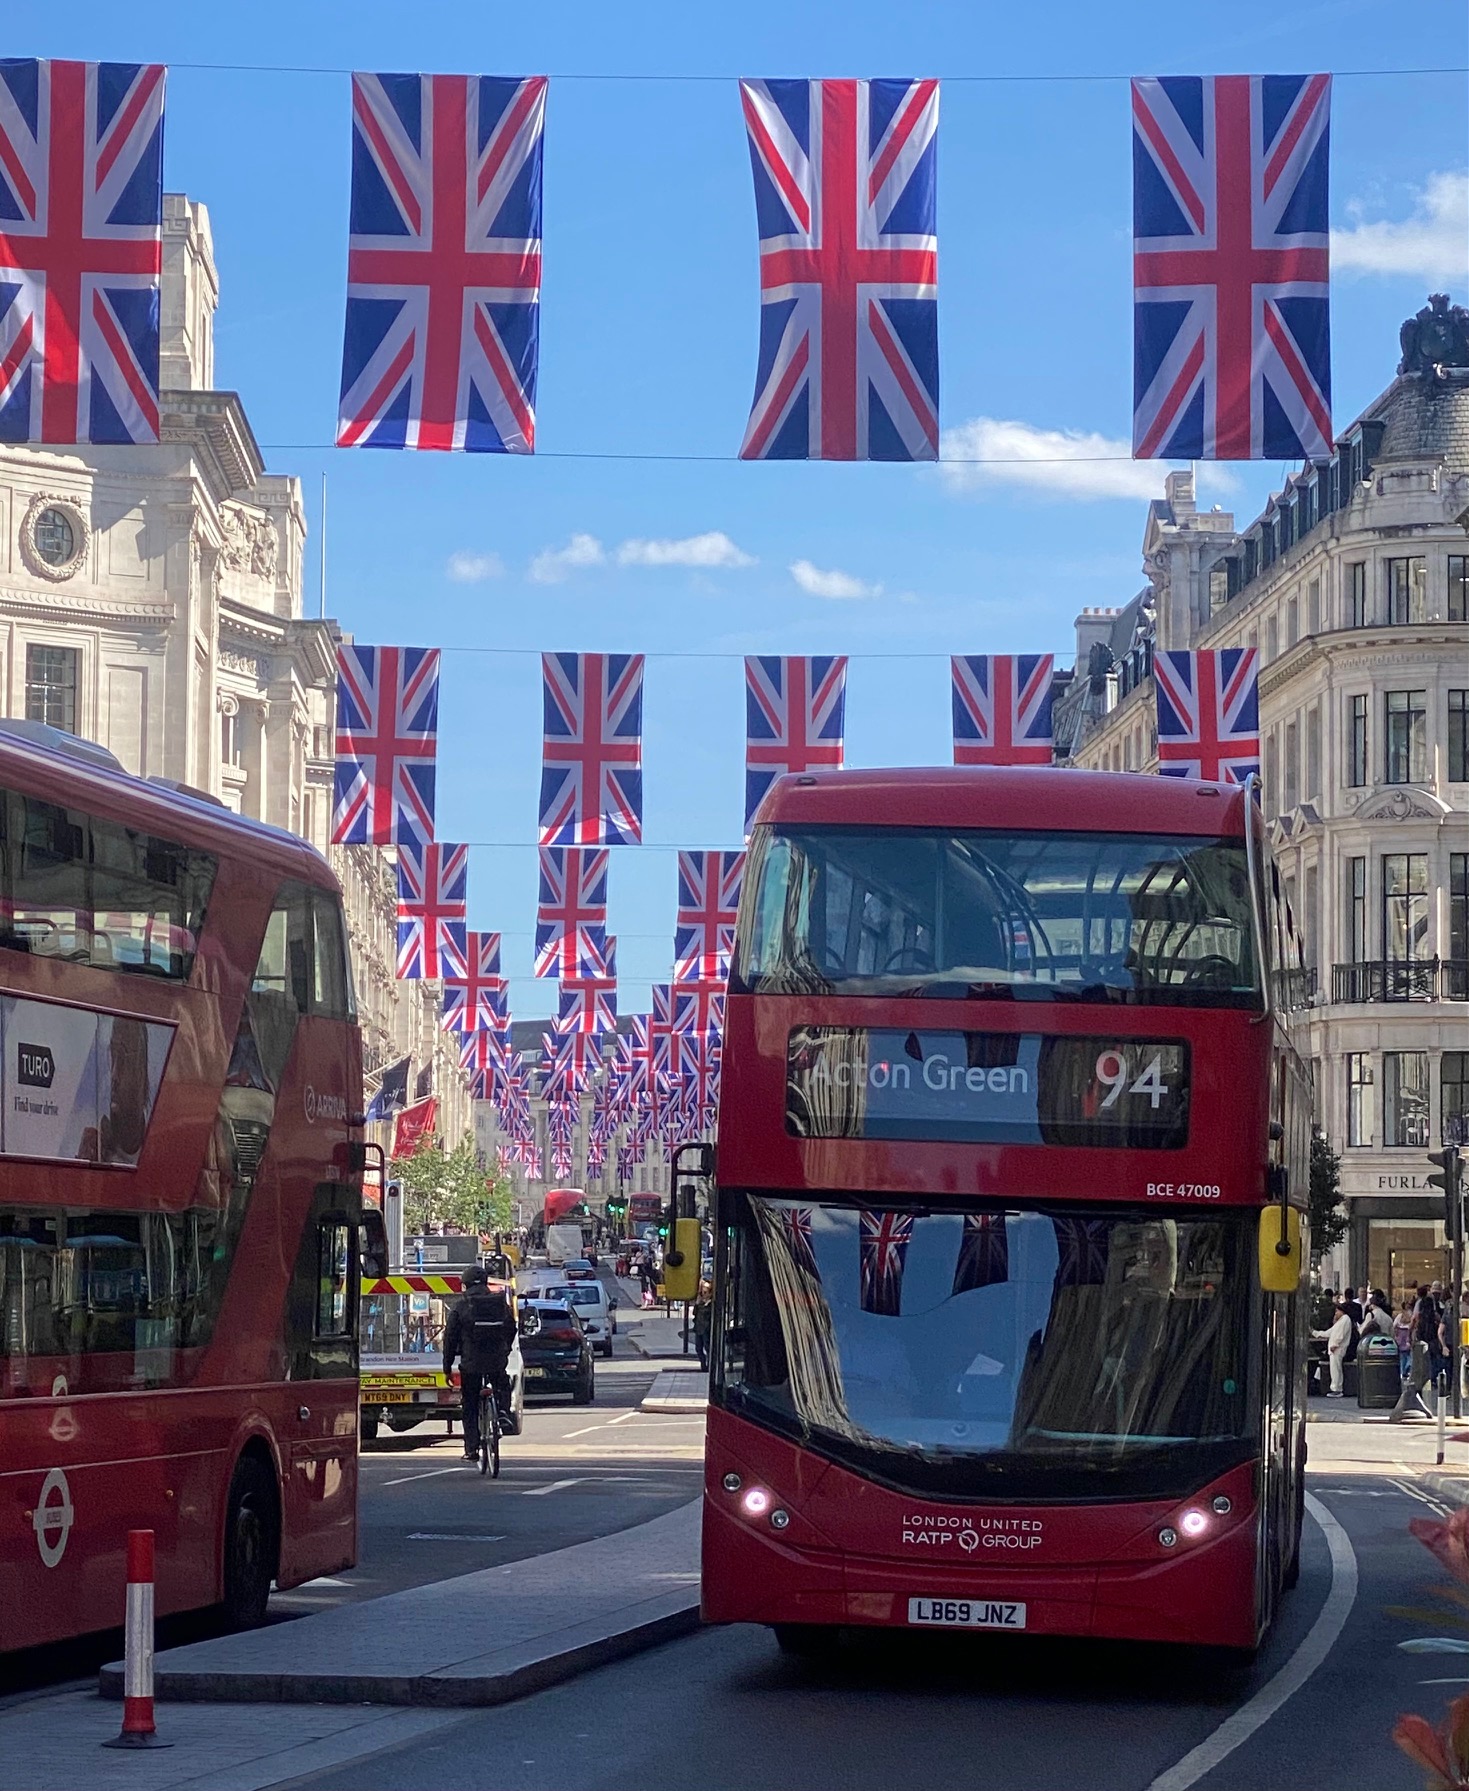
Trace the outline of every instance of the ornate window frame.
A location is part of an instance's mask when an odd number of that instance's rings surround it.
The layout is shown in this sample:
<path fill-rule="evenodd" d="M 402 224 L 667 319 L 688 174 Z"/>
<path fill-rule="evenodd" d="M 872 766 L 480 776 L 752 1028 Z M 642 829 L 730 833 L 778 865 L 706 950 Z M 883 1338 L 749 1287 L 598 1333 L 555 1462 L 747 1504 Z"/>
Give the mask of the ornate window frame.
<path fill-rule="evenodd" d="M 54 584 L 66 582 L 81 569 L 88 555 L 92 532 L 88 519 L 75 499 L 60 494 L 37 492 L 30 498 L 19 527 L 19 544 L 22 558 L 28 570 L 36 576 Z M 49 508 L 63 512 L 73 529 L 76 542 L 72 556 L 61 564 L 51 564 L 40 553 L 36 540 L 36 527 L 40 517 Z"/>

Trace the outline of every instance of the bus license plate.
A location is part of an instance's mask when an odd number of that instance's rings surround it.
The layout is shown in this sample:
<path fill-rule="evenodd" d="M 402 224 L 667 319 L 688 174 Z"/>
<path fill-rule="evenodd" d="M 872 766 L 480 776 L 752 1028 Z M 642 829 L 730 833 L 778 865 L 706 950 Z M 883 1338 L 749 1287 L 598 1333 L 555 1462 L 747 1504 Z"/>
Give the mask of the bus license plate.
<path fill-rule="evenodd" d="M 912 1597 L 908 1603 L 908 1623 L 916 1625 L 1010 1629 L 1018 1630 L 1026 1628 L 1027 1608 L 1025 1604 L 1005 1601 L 947 1599 L 928 1597 Z"/>
<path fill-rule="evenodd" d="M 382 1390 L 373 1392 L 371 1396 L 371 1403 L 411 1403 L 414 1399 L 414 1392 L 407 1390 Z"/>

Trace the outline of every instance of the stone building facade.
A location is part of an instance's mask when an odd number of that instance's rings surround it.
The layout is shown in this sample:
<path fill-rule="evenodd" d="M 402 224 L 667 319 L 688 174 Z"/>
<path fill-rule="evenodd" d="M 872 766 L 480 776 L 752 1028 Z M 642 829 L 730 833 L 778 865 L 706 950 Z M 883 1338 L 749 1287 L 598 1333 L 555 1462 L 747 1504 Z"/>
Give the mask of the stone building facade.
<path fill-rule="evenodd" d="M 1339 1151 L 1351 1234 L 1323 1272 L 1394 1290 L 1445 1267 L 1442 1203 L 1427 1186 L 1426 1152 L 1442 1140 L 1469 1139 L 1469 364 L 1404 371 L 1341 435 L 1331 461 L 1303 468 L 1243 530 L 1225 512 L 1196 510 L 1191 472 L 1174 472 L 1149 512 L 1142 546 L 1147 585 L 1127 606 L 1078 617 L 1078 666 L 1056 703 L 1057 737 L 1076 765 L 1145 771 L 1157 769 L 1152 653 L 1159 648 L 1259 648 L 1263 797 L 1283 880 L 1305 944 L 1313 994 L 1295 1029 L 1315 1076 L 1318 1122 Z"/>
<path fill-rule="evenodd" d="M 0 447 L 0 714 L 42 721 L 103 744 L 134 774 L 171 778 L 212 794 L 233 809 L 298 833 L 328 853 L 343 883 L 367 1060 L 373 1071 L 409 1052 L 431 1071 L 442 1135 L 453 1142 L 471 1128 L 473 1115 L 453 1044 L 438 1034 L 439 985 L 396 982 L 393 974 L 394 876 L 387 854 L 329 847 L 337 625 L 304 615 L 303 576 L 306 524 L 299 479 L 266 471 L 240 397 L 214 388 L 213 327 L 219 292 L 207 209 L 182 194 L 164 197 L 160 443 L 155 447 Z"/>

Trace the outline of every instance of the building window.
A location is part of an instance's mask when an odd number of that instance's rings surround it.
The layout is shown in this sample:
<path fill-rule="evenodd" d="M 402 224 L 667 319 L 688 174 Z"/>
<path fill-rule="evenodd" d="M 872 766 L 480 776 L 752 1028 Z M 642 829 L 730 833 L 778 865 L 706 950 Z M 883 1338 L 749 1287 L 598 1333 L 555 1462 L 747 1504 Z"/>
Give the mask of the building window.
<path fill-rule="evenodd" d="M 1286 723 L 1284 751 L 1284 811 L 1291 812 L 1298 806 L 1300 793 L 1299 786 L 1299 728 L 1295 721 Z"/>
<path fill-rule="evenodd" d="M 1319 578 L 1311 580 L 1308 586 L 1307 605 L 1307 628 L 1309 634 L 1314 635 L 1321 631 L 1321 583 Z"/>
<path fill-rule="evenodd" d="M 1358 788 L 1365 787 L 1368 781 L 1368 695 L 1363 694 L 1347 697 L 1347 725 L 1346 758 L 1349 787 Z"/>
<path fill-rule="evenodd" d="M 242 768 L 244 763 L 243 718 L 235 706 L 221 712 L 220 718 L 221 736 L 221 761 L 224 766 L 237 769 Z"/>
<path fill-rule="evenodd" d="M 1265 641 L 1264 662 L 1268 665 L 1279 656 L 1278 618 L 1273 614 L 1266 618 L 1265 627 Z"/>
<path fill-rule="evenodd" d="M 1367 917 L 1367 859 L 1362 855 L 1347 860 L 1347 937 L 1350 963 L 1363 964 L 1368 958 Z"/>
<path fill-rule="evenodd" d="M 1304 906 L 1301 922 L 1304 961 L 1311 967 L 1318 963 L 1319 924 L 1319 870 L 1315 863 L 1306 868 L 1304 875 Z"/>
<path fill-rule="evenodd" d="M 1455 852 L 1449 855 L 1448 962 L 1444 969 L 1443 993 L 1446 999 L 1469 1000 L 1469 853 Z"/>
<path fill-rule="evenodd" d="M 1384 1052 L 1384 1145 L 1391 1147 L 1426 1147 L 1430 1139 L 1428 1053 L 1420 1051 Z"/>
<path fill-rule="evenodd" d="M 1440 1142 L 1463 1144 L 1469 1141 L 1469 1051 L 1444 1051 L 1440 1061 Z"/>
<path fill-rule="evenodd" d="M 1417 690 L 1385 692 L 1384 771 L 1385 783 L 1392 784 L 1418 783 L 1426 781 L 1426 691 Z"/>
<path fill-rule="evenodd" d="M 1306 715 L 1306 745 L 1305 794 L 1308 798 L 1317 799 L 1322 795 L 1321 772 L 1321 715 L 1319 705 L 1311 708 Z"/>
<path fill-rule="evenodd" d="M 1427 956 L 1429 903 L 1428 898 L 1427 859 L 1425 854 L 1388 854 L 1382 858 L 1383 892 L 1383 957 L 1390 962 L 1422 962 Z"/>
<path fill-rule="evenodd" d="M 1264 741 L 1263 774 L 1262 778 L 1265 801 L 1275 813 L 1280 812 L 1279 798 L 1280 794 L 1278 776 L 1278 750 L 1276 734 L 1272 732 Z"/>
<path fill-rule="evenodd" d="M 1387 560 L 1387 620 L 1390 625 L 1417 623 L 1426 620 L 1426 559 L 1422 556 L 1405 557 Z"/>
<path fill-rule="evenodd" d="M 1349 563 L 1346 570 L 1348 575 L 1347 594 L 1349 625 L 1358 628 L 1368 626 L 1367 577 L 1367 567 L 1365 562 Z"/>
<path fill-rule="evenodd" d="M 1220 564 L 1211 569 L 1208 576 L 1209 609 L 1211 616 L 1226 606 L 1230 596 L 1228 571 L 1226 565 Z"/>
<path fill-rule="evenodd" d="M 1366 1053 L 1349 1053 L 1346 1057 L 1347 1081 L 1347 1142 L 1348 1146 L 1369 1147 L 1375 1142 L 1376 1123 L 1374 1074 L 1370 1055 Z"/>
<path fill-rule="evenodd" d="M 80 653 L 75 649 L 31 644 L 26 648 L 26 718 L 72 733 L 76 733 L 76 711 Z"/>
<path fill-rule="evenodd" d="M 1452 782 L 1469 782 L 1469 690 L 1451 689 L 1448 694 L 1447 759 L 1446 779 Z"/>
<path fill-rule="evenodd" d="M 1448 584 L 1447 595 L 1447 619 L 1454 621 L 1469 621 L 1469 555 L 1456 555 L 1450 554 L 1447 561 Z"/>
<path fill-rule="evenodd" d="M 1287 649 L 1294 646 L 1299 638 L 1299 606 L 1297 597 L 1293 596 L 1286 601 L 1286 637 L 1285 644 Z"/>

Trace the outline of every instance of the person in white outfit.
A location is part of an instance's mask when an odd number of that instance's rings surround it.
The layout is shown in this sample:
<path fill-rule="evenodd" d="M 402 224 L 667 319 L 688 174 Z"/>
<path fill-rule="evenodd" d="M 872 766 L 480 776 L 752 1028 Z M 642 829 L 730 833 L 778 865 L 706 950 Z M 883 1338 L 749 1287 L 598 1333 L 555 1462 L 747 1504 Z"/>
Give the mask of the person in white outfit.
<path fill-rule="evenodd" d="M 1345 1298 L 1335 1301 L 1335 1320 L 1327 1330 L 1312 1332 L 1315 1339 L 1326 1341 L 1330 1379 L 1329 1397 L 1344 1397 L 1344 1365 L 1345 1355 L 1355 1334 L 1355 1326 Z"/>

